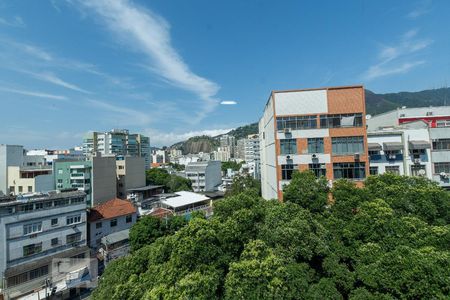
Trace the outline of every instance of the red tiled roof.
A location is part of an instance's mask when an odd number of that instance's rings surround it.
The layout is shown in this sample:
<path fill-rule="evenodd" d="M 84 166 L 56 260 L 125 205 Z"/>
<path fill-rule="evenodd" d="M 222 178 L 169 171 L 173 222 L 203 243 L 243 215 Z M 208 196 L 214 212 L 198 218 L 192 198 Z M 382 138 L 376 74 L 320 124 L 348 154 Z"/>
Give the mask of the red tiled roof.
<path fill-rule="evenodd" d="M 117 217 L 136 213 L 136 209 L 133 204 L 129 201 L 115 198 L 116 199 L 109 200 L 90 209 L 88 220 L 89 222 L 93 222 L 102 219 L 109 219 Z"/>

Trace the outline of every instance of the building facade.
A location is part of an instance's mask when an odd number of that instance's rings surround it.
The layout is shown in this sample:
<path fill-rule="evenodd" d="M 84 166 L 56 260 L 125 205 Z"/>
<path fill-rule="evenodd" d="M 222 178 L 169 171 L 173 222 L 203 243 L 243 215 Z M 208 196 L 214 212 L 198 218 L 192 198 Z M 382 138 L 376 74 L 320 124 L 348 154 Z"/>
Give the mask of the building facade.
<path fill-rule="evenodd" d="M 107 157 L 99 156 L 91 156 L 83 160 L 56 160 L 53 165 L 55 184 L 56 189 L 60 190 L 76 188 L 86 193 L 87 205 L 91 207 L 116 197 L 117 192 L 116 159 L 114 156 Z"/>
<path fill-rule="evenodd" d="M 42 288 L 46 279 L 54 283 L 59 277 L 64 278 L 66 274 L 60 274 L 58 265 L 55 260 L 63 258 L 89 258 L 89 251 L 87 244 L 87 227 L 85 193 L 80 191 L 57 193 L 45 193 L 0 198 L 0 273 L 3 277 L 1 290 L 7 299 L 15 298 Z"/>
<path fill-rule="evenodd" d="M 198 162 L 189 163 L 186 167 L 186 177 L 191 180 L 194 192 L 203 192 L 216 191 L 222 182 L 221 169 L 221 161 L 202 161 Z"/>
<path fill-rule="evenodd" d="M 244 159 L 246 163 L 249 170 L 249 172 L 255 179 L 259 179 L 260 177 L 260 147 L 259 143 L 260 143 L 258 134 L 252 134 L 254 135 L 249 135 L 245 140 L 244 149 L 245 147 L 245 152 Z"/>
<path fill-rule="evenodd" d="M 369 171 L 367 148 L 367 137 L 365 119 L 365 99 L 363 86 L 349 86 L 302 90 L 276 91 L 272 92 L 265 107 L 263 115 L 259 122 L 259 128 L 261 171 L 262 195 L 265 199 L 277 198 L 282 199 L 283 186 L 288 185 L 294 170 L 310 170 L 318 176 L 324 176 L 331 182 L 336 179 L 345 178 L 355 181 L 359 185 L 365 178 Z"/>
<path fill-rule="evenodd" d="M 145 162 L 144 158 L 140 157 L 136 157 L 128 156 L 120 157 L 120 156 L 116 158 L 117 189 L 117 197 L 121 199 L 127 199 L 127 191 L 130 189 L 144 187 L 146 182 L 145 173 Z"/>
<path fill-rule="evenodd" d="M 144 169 L 149 169 L 151 163 L 150 140 L 149 138 L 140 134 L 130 134 L 128 130 L 124 129 L 114 129 L 108 132 L 91 132 L 86 134 L 83 139 L 83 153 L 86 155 L 93 155 L 98 152 L 105 156 L 111 155 L 126 156 L 126 155 L 143 157 L 146 164 Z"/>

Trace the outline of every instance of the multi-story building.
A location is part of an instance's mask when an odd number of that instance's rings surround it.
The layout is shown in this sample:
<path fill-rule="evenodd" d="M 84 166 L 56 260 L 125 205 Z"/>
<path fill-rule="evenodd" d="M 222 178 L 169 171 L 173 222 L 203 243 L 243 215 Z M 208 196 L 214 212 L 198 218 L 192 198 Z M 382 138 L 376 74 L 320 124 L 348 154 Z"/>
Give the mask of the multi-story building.
<path fill-rule="evenodd" d="M 116 159 L 117 188 L 117 197 L 121 199 L 127 199 L 127 191 L 130 189 L 144 187 L 146 182 L 145 173 L 145 162 L 144 158 L 140 157 L 124 156 L 118 156 Z"/>
<path fill-rule="evenodd" d="M 198 162 L 189 163 L 186 167 L 186 177 L 191 180 L 194 192 L 203 192 L 216 191 L 222 182 L 221 175 L 221 161 L 202 161 Z"/>
<path fill-rule="evenodd" d="M 8 175 L 8 167 L 13 166 L 23 166 L 23 158 L 24 156 L 23 151 L 23 146 L 17 145 L 8 145 L 0 144 L 0 192 L 4 194 L 9 194 Z"/>
<path fill-rule="evenodd" d="M 130 134 L 128 130 L 124 129 L 114 129 L 108 132 L 91 132 L 85 135 L 83 139 L 83 153 L 86 155 L 92 155 L 99 152 L 103 155 L 114 155 L 123 156 L 127 155 L 132 156 L 138 156 L 143 157 L 146 163 L 145 169 L 149 169 L 151 157 L 150 150 L 150 139 L 147 137 L 140 134 Z"/>
<path fill-rule="evenodd" d="M 75 188 L 86 193 L 87 201 L 88 206 L 93 206 L 101 203 L 116 197 L 117 191 L 116 164 L 116 159 L 114 156 L 104 157 L 100 155 L 98 156 L 89 156 L 88 158 L 81 160 L 56 160 L 53 165 L 53 169 L 56 189 L 61 190 Z"/>
<path fill-rule="evenodd" d="M 259 135 L 257 134 L 252 134 L 254 135 L 249 135 L 245 140 L 245 152 L 244 159 L 246 163 L 249 170 L 249 172 L 254 178 L 259 179 L 260 177 L 260 156 Z"/>
<path fill-rule="evenodd" d="M 89 245 L 93 250 L 97 249 L 100 244 L 100 239 L 103 237 L 115 232 L 121 231 L 125 229 L 130 229 L 133 224 L 137 221 L 137 211 L 131 201 L 114 198 L 90 209 L 88 218 L 89 226 Z"/>
<path fill-rule="evenodd" d="M 442 106 L 440 107 L 428 107 L 408 108 L 404 107 L 368 118 L 367 123 L 369 136 L 369 140 L 377 139 L 379 143 L 390 141 L 381 138 L 378 133 L 382 132 L 387 136 L 397 133 L 397 142 L 402 144 L 396 147 L 406 155 L 396 160 L 402 162 L 398 168 L 398 173 L 402 175 L 418 175 L 425 176 L 437 182 L 445 188 L 450 188 L 450 106 Z M 379 163 L 371 154 L 371 167 L 376 167 Z M 380 167 L 379 172 L 390 171 L 397 173 L 397 168 L 385 170 Z M 421 134 L 407 134 L 412 129 L 419 130 Z"/>
<path fill-rule="evenodd" d="M 224 147 L 218 147 L 217 151 L 213 151 L 213 158 L 214 160 L 223 162 L 230 161 L 231 157 L 231 151 L 230 147 L 226 146 L 222 146 Z"/>
<path fill-rule="evenodd" d="M 245 149 L 246 139 L 238 139 L 236 145 L 235 157 L 236 159 L 245 160 Z"/>
<path fill-rule="evenodd" d="M 160 165 L 161 164 L 165 164 L 169 163 L 169 156 L 167 150 L 161 149 L 154 149 L 152 152 L 152 164 Z"/>
<path fill-rule="evenodd" d="M 83 158 L 84 155 L 82 150 L 77 150 L 73 148 L 69 149 L 63 150 L 55 150 L 39 149 L 29 150 L 26 152 L 26 156 L 29 157 L 33 157 L 40 156 L 44 159 L 46 164 L 51 166 L 54 160 L 59 159 L 79 159 Z"/>
<path fill-rule="evenodd" d="M 223 149 L 227 148 L 230 152 L 230 157 L 233 158 L 235 157 L 236 140 L 234 136 L 226 134 L 221 136 L 220 137 L 219 141 L 220 143 L 220 147 Z"/>
<path fill-rule="evenodd" d="M 359 186 L 368 173 L 369 169 L 367 150 L 367 138 L 365 122 L 365 99 L 363 86 L 349 86 L 299 90 L 273 91 L 270 95 L 259 123 L 262 196 L 266 199 L 276 198 L 281 199 L 283 187 L 288 184 L 294 170 L 310 170 L 318 176 L 324 176 L 331 182 L 336 179 L 343 178 L 354 180 Z"/>
<path fill-rule="evenodd" d="M 46 281 L 56 286 L 62 287 L 55 284 L 60 280 L 65 281 L 67 273 L 62 273 L 57 259 L 70 258 L 89 258 L 89 249 L 87 245 L 86 210 L 85 193 L 80 191 L 57 192 L 4 197 L 0 198 L 0 273 L 3 279 L 0 284 L 1 290 L 6 299 L 14 299 L 20 296 L 42 289 Z M 82 266 L 89 269 L 89 264 Z M 57 289 L 57 293 L 63 292 Z"/>

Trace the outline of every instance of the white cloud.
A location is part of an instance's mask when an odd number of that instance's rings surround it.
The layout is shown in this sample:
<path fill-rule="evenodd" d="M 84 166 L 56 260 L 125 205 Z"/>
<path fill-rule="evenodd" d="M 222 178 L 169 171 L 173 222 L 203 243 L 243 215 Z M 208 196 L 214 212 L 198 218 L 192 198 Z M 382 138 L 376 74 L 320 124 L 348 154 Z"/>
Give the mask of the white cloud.
<path fill-rule="evenodd" d="M 109 118 L 111 123 L 123 125 L 137 125 L 142 126 L 151 123 L 151 119 L 150 114 L 143 113 L 142 111 L 132 109 L 125 107 L 114 105 L 108 102 L 98 100 L 94 99 L 87 99 L 87 104 L 92 107 L 101 109 L 108 112 L 113 113 Z"/>
<path fill-rule="evenodd" d="M 416 6 L 416 7 L 407 14 L 407 17 L 411 19 L 415 19 L 430 12 L 431 11 L 431 7 L 432 1 L 430 0 L 421 0 Z"/>
<path fill-rule="evenodd" d="M 226 101 L 221 101 L 220 104 L 223 105 L 236 105 L 237 103 L 236 101 L 232 100 L 224 100 Z"/>
<path fill-rule="evenodd" d="M 66 96 L 50 94 L 39 92 L 23 90 L 15 89 L 4 87 L 0 87 L 0 91 L 1 91 L 18 94 L 28 96 L 50 99 L 62 101 L 67 101 L 68 99 Z"/>
<path fill-rule="evenodd" d="M 143 132 L 150 137 L 151 145 L 154 146 L 169 146 L 181 141 L 187 140 L 189 138 L 195 136 L 203 136 L 201 135 L 215 136 L 227 133 L 234 128 L 229 128 L 227 129 L 214 129 L 204 130 L 190 131 L 182 133 L 168 132 L 163 132 L 159 130 L 155 129 L 147 129 Z"/>
<path fill-rule="evenodd" d="M 203 105 L 197 111 L 197 121 L 199 121 L 217 106 L 218 101 L 215 97 L 219 89 L 217 84 L 192 72 L 189 67 L 173 47 L 171 43 L 170 32 L 170 27 L 167 21 L 149 10 L 125 0 L 109 1 L 105 0 L 93 1 L 80 1 L 86 7 L 95 11 L 107 25 L 109 29 L 127 43 L 127 47 L 134 45 L 137 50 L 143 53 L 151 60 L 152 64 L 151 68 L 159 75 L 175 86 L 194 93 L 203 101 Z"/>
<path fill-rule="evenodd" d="M 30 75 L 40 80 L 44 81 L 72 90 L 87 94 L 92 94 L 92 93 L 86 90 L 81 88 L 76 85 L 63 80 L 52 73 L 48 72 L 38 73 L 21 70 L 17 70 L 19 71 Z"/>
<path fill-rule="evenodd" d="M 15 16 L 13 19 L 9 20 L 8 20 L 4 18 L 0 18 L 0 25 L 3 25 L 13 27 L 24 28 L 26 27 L 25 23 L 21 17 L 19 16 Z"/>
<path fill-rule="evenodd" d="M 428 47 L 434 41 L 427 39 L 418 39 L 416 38 L 418 31 L 416 28 L 408 31 L 401 36 L 401 38 L 397 44 L 388 46 L 383 46 L 380 50 L 377 63 L 369 67 L 367 71 L 363 75 L 364 79 L 371 80 L 382 77 L 395 74 L 404 74 L 416 67 L 425 63 L 426 61 L 422 59 L 417 59 L 418 52 Z"/>
<path fill-rule="evenodd" d="M 48 61 L 50 61 L 54 58 L 49 53 L 44 50 L 37 47 L 25 44 L 18 44 L 16 45 L 22 46 L 24 51 L 40 59 Z"/>

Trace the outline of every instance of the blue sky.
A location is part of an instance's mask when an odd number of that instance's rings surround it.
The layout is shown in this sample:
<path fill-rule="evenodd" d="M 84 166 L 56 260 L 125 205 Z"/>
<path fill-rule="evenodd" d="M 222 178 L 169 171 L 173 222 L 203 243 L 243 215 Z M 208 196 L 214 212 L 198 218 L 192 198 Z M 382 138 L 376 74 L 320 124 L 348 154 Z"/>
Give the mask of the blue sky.
<path fill-rule="evenodd" d="M 168 145 L 193 135 L 204 134 L 216 135 L 235 127 L 257 121 L 271 90 L 362 84 L 374 92 L 414 91 L 450 85 L 450 17 L 450 1 L 233 1 L 180 0 L 124 1 L 96 1 L 58 0 L 49 1 L 0 1 L 0 100 L 1 106 L 0 143 L 22 144 L 29 148 L 63 148 L 79 145 L 85 132 L 124 128 L 149 135 L 153 145 Z"/>

